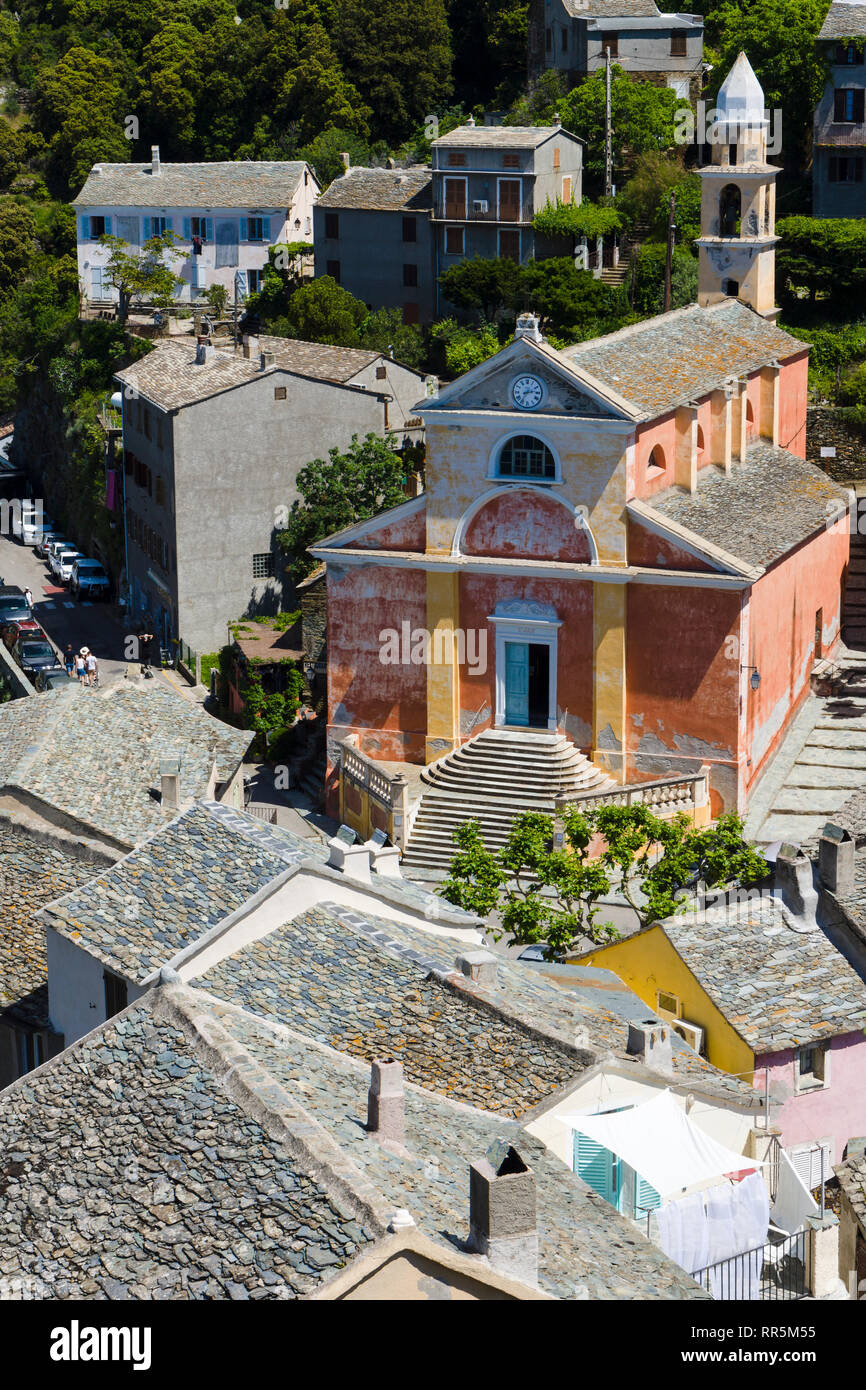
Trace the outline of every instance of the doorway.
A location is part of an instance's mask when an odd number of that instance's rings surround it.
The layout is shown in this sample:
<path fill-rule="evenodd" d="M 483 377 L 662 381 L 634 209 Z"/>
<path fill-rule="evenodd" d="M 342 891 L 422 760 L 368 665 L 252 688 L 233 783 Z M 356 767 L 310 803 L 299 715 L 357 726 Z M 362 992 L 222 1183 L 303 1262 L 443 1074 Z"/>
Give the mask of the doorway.
<path fill-rule="evenodd" d="M 505 724 L 525 727 L 548 727 L 550 695 L 550 649 L 549 644 L 507 641 L 505 645 Z"/>

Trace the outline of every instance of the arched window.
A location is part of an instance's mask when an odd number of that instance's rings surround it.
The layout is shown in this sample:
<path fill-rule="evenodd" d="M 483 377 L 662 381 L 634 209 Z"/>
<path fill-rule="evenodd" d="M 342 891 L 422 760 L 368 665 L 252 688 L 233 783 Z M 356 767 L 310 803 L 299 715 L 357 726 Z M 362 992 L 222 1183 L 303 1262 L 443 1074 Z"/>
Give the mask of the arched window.
<path fill-rule="evenodd" d="M 507 440 L 499 452 L 497 475 L 506 478 L 527 478 L 556 479 L 556 462 L 550 449 L 538 438 L 526 435 L 518 435 Z"/>
<path fill-rule="evenodd" d="M 697 458 L 698 468 L 704 464 L 706 457 L 705 437 L 703 429 L 699 424 L 697 427 Z"/>
<path fill-rule="evenodd" d="M 741 191 L 736 185 L 729 184 L 722 189 L 719 200 L 719 234 L 723 237 L 731 237 L 740 235 L 741 201 Z"/>
<path fill-rule="evenodd" d="M 666 460 L 661 446 L 656 445 L 653 449 L 647 462 L 646 473 L 647 479 L 651 479 L 656 478 L 664 474 L 666 470 Z"/>
<path fill-rule="evenodd" d="M 751 401 L 747 399 L 746 406 L 746 427 L 747 439 L 753 439 L 757 437 L 757 431 L 755 421 L 754 410 Z"/>

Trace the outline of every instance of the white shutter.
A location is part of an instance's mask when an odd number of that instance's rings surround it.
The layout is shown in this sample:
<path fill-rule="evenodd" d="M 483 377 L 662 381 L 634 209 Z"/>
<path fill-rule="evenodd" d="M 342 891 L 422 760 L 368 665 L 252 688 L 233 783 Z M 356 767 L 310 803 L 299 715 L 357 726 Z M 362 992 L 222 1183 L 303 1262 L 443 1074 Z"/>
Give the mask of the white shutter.
<path fill-rule="evenodd" d="M 822 1180 L 822 1151 L 824 1155 L 823 1166 L 823 1174 L 825 1183 L 833 1176 L 832 1165 L 832 1140 L 825 1139 L 814 1145 L 802 1146 L 788 1151 L 788 1155 L 799 1177 L 810 1192 L 819 1187 Z"/>

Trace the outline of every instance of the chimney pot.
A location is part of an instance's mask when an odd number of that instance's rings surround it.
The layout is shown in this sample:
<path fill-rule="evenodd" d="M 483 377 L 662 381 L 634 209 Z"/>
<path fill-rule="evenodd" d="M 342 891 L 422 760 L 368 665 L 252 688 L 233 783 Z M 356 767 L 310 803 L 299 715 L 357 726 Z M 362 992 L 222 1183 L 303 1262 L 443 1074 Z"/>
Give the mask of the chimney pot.
<path fill-rule="evenodd" d="M 538 316 L 532 313 L 527 312 L 518 315 L 514 334 L 515 338 L 526 338 L 537 343 L 544 342 L 540 329 Z"/>
<path fill-rule="evenodd" d="M 667 1072 L 673 1069 L 672 1055 L 671 1028 L 669 1024 L 654 1018 L 629 1023 L 627 1046 L 627 1052 L 656 1070 Z"/>
<path fill-rule="evenodd" d="M 775 889 L 774 896 L 779 897 L 793 920 L 788 923 L 801 933 L 819 930 L 816 915 L 818 896 L 814 886 L 812 860 L 797 846 L 787 843 L 781 846 L 775 861 Z"/>
<path fill-rule="evenodd" d="M 838 896 L 844 895 L 852 891 L 854 882 L 855 845 L 851 834 L 843 828 L 828 822 L 825 826 L 819 841 L 819 873 L 821 881 L 826 889 Z"/>
<path fill-rule="evenodd" d="M 348 877 L 367 884 L 371 884 L 371 859 L 370 850 L 367 845 L 357 843 L 357 837 L 350 827 L 341 826 L 340 831 L 327 842 L 329 851 L 328 866 L 339 870 Z"/>
<path fill-rule="evenodd" d="M 259 338 L 254 335 L 248 334 L 243 336 L 243 357 L 250 360 L 255 354 L 259 352 Z"/>
<path fill-rule="evenodd" d="M 470 1165 L 470 1247 L 487 1257 L 492 1267 L 503 1273 L 533 1285 L 537 1283 L 538 1250 L 535 1175 L 524 1162 L 515 1148 L 503 1140 L 497 1140 L 480 1162 Z"/>
<path fill-rule="evenodd" d="M 269 350 L 262 350 L 260 353 L 260 366 L 263 371 L 275 365 L 275 355 L 273 351 Z"/>
<path fill-rule="evenodd" d="M 478 984 L 484 986 L 491 986 L 495 984 L 497 976 L 497 957 L 487 950 L 462 953 L 455 958 L 455 969 Z"/>
<path fill-rule="evenodd" d="M 348 151 L 343 151 L 340 156 L 343 163 L 344 171 L 348 172 L 350 168 L 350 155 Z"/>
<path fill-rule="evenodd" d="M 467 120 L 466 124 L 467 128 L 475 128 L 476 123 L 473 115 L 470 114 Z"/>
<path fill-rule="evenodd" d="M 402 1063 L 393 1059 L 375 1059 L 371 1065 L 371 1079 L 368 1094 L 367 1130 L 383 1142 L 403 1148 L 405 1144 L 405 1102 Z"/>
<path fill-rule="evenodd" d="M 180 761 L 178 757 L 161 759 L 159 763 L 159 769 L 161 788 L 161 803 L 164 809 L 177 810 L 180 805 L 180 787 L 179 783 L 180 771 Z"/>
<path fill-rule="evenodd" d="M 153 145 L 151 151 L 152 174 L 159 174 L 160 170 L 160 151 L 158 145 Z"/>

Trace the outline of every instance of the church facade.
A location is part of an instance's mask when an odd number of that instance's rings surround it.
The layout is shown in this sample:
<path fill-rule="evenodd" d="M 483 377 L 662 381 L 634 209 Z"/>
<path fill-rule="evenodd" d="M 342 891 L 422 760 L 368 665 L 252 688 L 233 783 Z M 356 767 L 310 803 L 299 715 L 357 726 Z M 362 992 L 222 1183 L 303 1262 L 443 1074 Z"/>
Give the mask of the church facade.
<path fill-rule="evenodd" d="M 762 161 L 763 95 L 743 57 L 719 94 L 729 113 L 725 138 L 705 171 L 699 302 L 559 352 L 544 341 L 533 315 L 522 315 L 514 342 L 419 406 L 427 437 L 426 493 L 323 542 L 312 551 L 328 567 L 329 759 L 348 733 L 371 759 L 430 763 L 489 727 L 560 732 L 619 783 L 690 774 L 709 763 L 712 810 L 742 808 L 808 691 L 811 666 L 837 646 L 849 540 L 846 493 L 805 460 L 808 346 L 776 327 L 773 300 L 773 168 Z"/>

